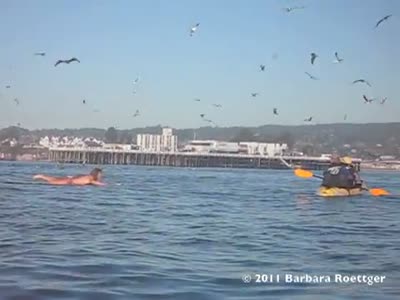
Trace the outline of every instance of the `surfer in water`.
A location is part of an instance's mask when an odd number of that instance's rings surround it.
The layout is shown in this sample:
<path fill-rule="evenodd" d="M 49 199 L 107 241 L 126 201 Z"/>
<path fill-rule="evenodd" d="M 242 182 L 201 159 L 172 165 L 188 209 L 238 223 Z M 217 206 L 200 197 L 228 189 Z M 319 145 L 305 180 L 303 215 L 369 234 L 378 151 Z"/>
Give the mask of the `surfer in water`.
<path fill-rule="evenodd" d="M 34 179 L 43 180 L 50 184 L 57 185 L 89 185 L 104 186 L 105 184 L 101 182 L 102 175 L 102 171 L 100 168 L 96 168 L 91 171 L 89 175 L 83 175 L 63 177 L 54 177 L 41 174 L 36 175 L 32 178 Z"/>

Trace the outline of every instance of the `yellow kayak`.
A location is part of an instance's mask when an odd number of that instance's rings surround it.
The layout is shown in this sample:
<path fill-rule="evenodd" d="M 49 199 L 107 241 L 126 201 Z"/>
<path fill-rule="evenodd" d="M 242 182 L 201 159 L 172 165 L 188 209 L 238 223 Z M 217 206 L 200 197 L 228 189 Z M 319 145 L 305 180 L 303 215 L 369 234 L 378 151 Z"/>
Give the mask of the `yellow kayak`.
<path fill-rule="evenodd" d="M 354 196 L 362 194 L 365 191 L 360 188 L 347 189 L 343 188 L 336 188 L 320 187 L 318 191 L 317 190 L 317 195 L 321 196 L 322 197 L 343 197 Z"/>

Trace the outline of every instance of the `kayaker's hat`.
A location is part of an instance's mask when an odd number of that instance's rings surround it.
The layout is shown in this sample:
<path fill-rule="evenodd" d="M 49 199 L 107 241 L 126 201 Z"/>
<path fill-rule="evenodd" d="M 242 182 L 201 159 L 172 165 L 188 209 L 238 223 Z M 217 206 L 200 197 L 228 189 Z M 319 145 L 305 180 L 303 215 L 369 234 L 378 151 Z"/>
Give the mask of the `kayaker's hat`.
<path fill-rule="evenodd" d="M 352 164 L 352 160 L 351 157 L 345 156 L 347 157 L 344 157 L 340 158 L 340 162 L 347 165 L 351 165 Z"/>

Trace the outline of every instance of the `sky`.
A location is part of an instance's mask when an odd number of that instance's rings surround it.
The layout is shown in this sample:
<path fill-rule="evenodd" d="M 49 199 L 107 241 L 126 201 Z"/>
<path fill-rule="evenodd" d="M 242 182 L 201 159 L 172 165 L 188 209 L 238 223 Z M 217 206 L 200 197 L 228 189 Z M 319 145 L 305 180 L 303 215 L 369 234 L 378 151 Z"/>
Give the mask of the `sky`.
<path fill-rule="evenodd" d="M 93 127 L 104 128 L 112 126 L 122 129 L 150 126 L 159 124 L 176 128 L 191 128 L 209 125 L 198 116 L 203 113 L 218 126 L 257 126 L 267 124 L 298 125 L 307 117 L 314 116 L 313 123 L 329 123 L 344 122 L 343 117 L 347 113 L 347 122 L 355 123 L 400 121 L 400 0 L 338 0 L 332 1 L 302 0 L 204 0 L 200 1 L 178 0 L 32 0 L 0 0 L 0 128 L 18 124 L 28 129 Z M 363 94 L 370 98 L 388 98 L 385 105 L 363 103 Z M 82 62 L 54 66 L 56 60 L 76 57 Z M 368 79 L 372 87 L 361 84 L 353 85 L 352 81 L 360 78 Z M 375 29 L 376 22 L 389 13 L 394 15 Z M 289 14 L 282 9 L 291 6 L 306 6 Z M 339 64 L 333 64 L 335 51 L 345 60 Z M 190 38 L 189 29 L 196 23 L 200 23 L 198 30 Z M 310 64 L 310 52 L 318 53 L 315 65 Z M 320 79 L 311 81 L 303 72 L 309 72 Z M 34 52 L 46 52 L 46 57 L 34 56 Z M 259 64 L 267 65 L 264 73 L 260 71 Z M 271 114 L 274 107 L 278 108 L 279 116 Z M 251 92 L 259 92 L 259 97 L 251 98 Z M 211 104 L 221 104 L 223 108 L 215 108 Z M 132 117 L 138 108 L 140 116 Z M 15 105 L 14 98 L 20 100 L 20 105 Z M 138 76 L 140 80 L 135 86 L 134 81 Z"/>

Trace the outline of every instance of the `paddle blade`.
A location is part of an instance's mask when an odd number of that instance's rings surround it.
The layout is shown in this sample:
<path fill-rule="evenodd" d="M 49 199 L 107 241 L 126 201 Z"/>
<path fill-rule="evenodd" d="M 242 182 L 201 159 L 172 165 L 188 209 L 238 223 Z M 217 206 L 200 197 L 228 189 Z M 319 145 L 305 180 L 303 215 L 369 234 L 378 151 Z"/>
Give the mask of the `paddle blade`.
<path fill-rule="evenodd" d="M 296 176 L 303 178 L 309 178 L 313 177 L 313 173 L 311 171 L 300 169 L 295 169 L 294 172 Z"/>
<path fill-rule="evenodd" d="M 389 192 L 385 191 L 387 190 L 375 188 L 374 189 L 370 189 L 369 191 L 371 195 L 376 196 L 384 196 L 389 195 Z"/>

